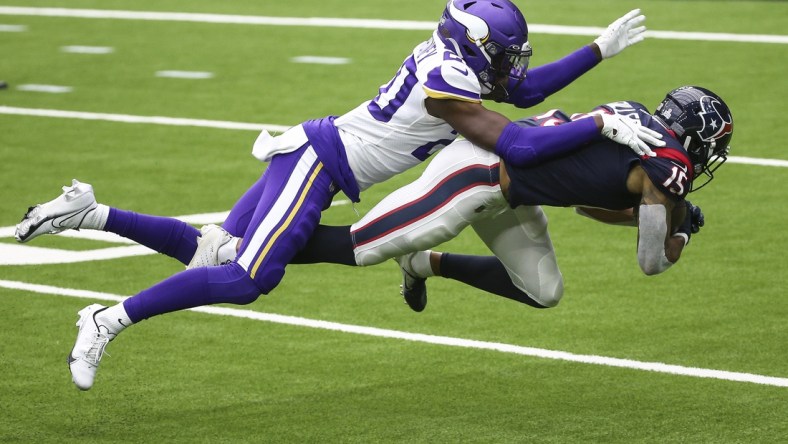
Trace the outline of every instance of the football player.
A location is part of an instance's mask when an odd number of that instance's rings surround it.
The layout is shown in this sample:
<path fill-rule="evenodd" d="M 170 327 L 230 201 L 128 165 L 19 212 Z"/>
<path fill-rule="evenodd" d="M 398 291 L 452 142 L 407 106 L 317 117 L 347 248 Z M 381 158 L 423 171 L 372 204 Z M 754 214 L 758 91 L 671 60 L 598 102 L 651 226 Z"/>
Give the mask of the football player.
<path fill-rule="evenodd" d="M 701 210 L 685 199 L 688 193 L 706 185 L 727 158 L 733 127 L 731 111 L 718 95 L 702 87 L 686 86 L 670 91 L 652 116 L 640 102 L 622 101 L 601 106 L 589 113 L 569 116 L 558 110 L 515 122 L 528 127 L 559 126 L 598 114 L 616 114 L 635 120 L 663 135 L 666 146 L 653 149 L 657 157 L 639 156 L 622 146 L 602 139 L 588 148 L 549 160 L 536 167 L 516 167 L 464 140 L 458 141 L 431 161 L 420 178 L 387 196 L 357 223 L 349 227 L 321 227 L 293 262 L 332 262 L 370 266 L 395 257 L 403 272 L 403 293 L 410 308 L 420 312 L 427 305 L 425 279 L 433 274 L 455 279 L 481 289 L 540 308 L 554 307 L 563 295 L 563 283 L 547 228 L 547 219 L 539 205 L 575 207 L 578 213 L 607 223 L 638 226 L 637 259 L 645 275 L 659 274 L 677 262 L 690 237 L 705 223 Z M 422 251 L 452 239 L 470 225 L 495 256 L 470 256 Z"/>
<path fill-rule="evenodd" d="M 410 168 L 453 141 L 459 133 L 482 149 L 497 153 L 510 164 L 525 167 L 579 148 L 602 135 L 628 146 L 638 154 L 653 154 L 649 147 L 661 145 L 660 134 L 618 114 L 601 115 L 555 127 L 528 127 L 515 124 L 505 117 L 482 106 L 483 97 L 527 107 L 537 104 L 599 63 L 643 39 L 645 17 L 635 9 L 613 23 L 594 42 L 553 63 L 528 71 L 531 52 L 526 21 L 517 7 L 508 0 L 450 0 L 432 37 L 415 48 L 389 82 L 381 86 L 377 95 L 346 114 L 307 121 L 274 138 L 264 130 L 255 143 L 252 154 L 269 163 L 262 177 L 236 203 L 222 227 L 231 235 L 244 237 L 235 260 L 221 266 L 190 268 L 114 306 L 90 305 L 79 312 L 77 341 L 68 359 L 73 381 L 82 391 L 91 388 L 105 345 L 125 328 L 153 316 L 203 305 L 221 303 L 249 304 L 275 288 L 283 276 L 285 267 L 304 246 L 319 223 L 321 213 L 340 190 L 357 203 L 360 191 Z M 74 182 L 57 200 L 31 208 L 17 228 L 16 239 L 24 242 L 44 233 L 70 228 L 93 228 L 116 232 L 184 260 L 193 255 L 200 232 L 177 221 L 118 211 L 96 203 L 90 186 Z"/>

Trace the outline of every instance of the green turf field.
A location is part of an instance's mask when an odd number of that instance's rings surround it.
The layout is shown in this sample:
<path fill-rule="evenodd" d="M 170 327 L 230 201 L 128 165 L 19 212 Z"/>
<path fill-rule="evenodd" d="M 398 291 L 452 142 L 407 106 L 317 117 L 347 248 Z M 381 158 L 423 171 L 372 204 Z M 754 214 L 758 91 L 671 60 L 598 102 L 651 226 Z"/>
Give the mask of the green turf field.
<path fill-rule="evenodd" d="M 90 303 L 133 294 L 184 268 L 171 258 L 149 255 L 63 264 L 0 265 L 0 442 L 421 442 L 778 443 L 788 440 L 788 157 L 783 150 L 788 82 L 787 1 L 741 1 L 517 0 L 530 24 L 602 27 L 634 7 L 643 7 L 650 31 L 725 33 L 723 40 L 706 40 L 680 33 L 675 39 L 651 38 L 600 66 L 543 104 L 526 111 L 490 104 L 512 118 L 556 108 L 582 112 L 608 100 L 637 99 L 653 108 L 669 89 L 687 83 L 708 87 L 726 99 L 736 119 L 731 162 L 718 171 L 713 183 L 689 198 L 704 209 L 707 225 L 695 236 L 678 265 L 660 276 L 644 277 L 636 263 L 636 230 L 593 223 L 568 209 L 548 209 L 550 229 L 567 288 L 560 306 L 540 311 L 439 278 L 430 280 L 430 302 L 423 314 L 412 313 L 397 294 L 400 276 L 394 262 L 358 270 L 329 265 L 291 266 L 277 291 L 235 311 L 181 312 L 144 321 L 109 346 L 93 390 L 80 393 L 71 382 L 65 359 L 75 339 L 76 311 Z M 92 184 L 101 203 L 145 213 L 173 216 L 225 212 L 266 166 L 249 155 L 258 131 L 75 118 L 76 112 L 289 126 L 311 118 L 343 113 L 372 96 L 393 74 L 412 47 L 429 36 L 430 30 L 260 25 L 180 21 L 46 16 L 5 9 L 10 6 L 305 18 L 322 17 L 438 22 L 444 0 L 305 0 L 300 2 L 175 0 L 0 0 L 0 79 L 10 84 L 0 91 L 0 251 L 6 264 L 16 259 L 12 229 L 29 205 L 54 198 L 73 177 Z M 593 40 L 593 36 L 533 33 L 533 66 L 547 63 Z M 80 252 L 130 245 L 62 236 L 44 236 L 29 246 Z M 419 176 L 419 167 L 366 192 L 355 209 L 362 214 L 387 193 Z M 440 249 L 485 255 L 485 246 L 469 231 Z M 325 212 L 324 223 L 345 225 L 358 219 L 351 205 L 338 205 Z M 351 63 L 335 65 L 292 63 L 293 56 L 347 57 Z M 207 80 L 156 77 L 165 70 L 213 73 Z M 777 36 L 778 43 L 732 41 L 729 34 Z M 25 90 L 22 85 L 68 86 L 71 92 L 50 93 Z M 66 45 L 111 48 L 106 54 L 64 52 Z M 333 322 L 318 329 L 308 320 Z M 52 110 L 69 112 L 53 118 Z"/>

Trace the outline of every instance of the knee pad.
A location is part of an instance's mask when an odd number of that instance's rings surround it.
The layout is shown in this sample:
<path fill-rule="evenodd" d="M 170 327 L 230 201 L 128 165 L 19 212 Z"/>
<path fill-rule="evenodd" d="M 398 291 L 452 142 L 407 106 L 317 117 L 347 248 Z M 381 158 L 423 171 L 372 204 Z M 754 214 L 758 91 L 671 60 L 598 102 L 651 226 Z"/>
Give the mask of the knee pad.
<path fill-rule="evenodd" d="M 262 294 L 267 294 L 259 288 L 255 282 L 241 266 L 234 262 L 225 265 L 208 267 L 208 283 L 212 299 L 217 303 L 231 303 L 240 305 L 244 305 L 252 303 Z"/>
<path fill-rule="evenodd" d="M 517 275 L 511 270 L 507 269 L 513 284 L 519 289 L 525 293 L 532 299 L 545 308 L 551 308 L 557 306 L 563 295 L 563 281 L 562 274 L 556 270 L 553 264 L 555 260 L 554 255 L 545 255 L 539 262 L 536 268 L 537 273 L 526 278 Z"/>

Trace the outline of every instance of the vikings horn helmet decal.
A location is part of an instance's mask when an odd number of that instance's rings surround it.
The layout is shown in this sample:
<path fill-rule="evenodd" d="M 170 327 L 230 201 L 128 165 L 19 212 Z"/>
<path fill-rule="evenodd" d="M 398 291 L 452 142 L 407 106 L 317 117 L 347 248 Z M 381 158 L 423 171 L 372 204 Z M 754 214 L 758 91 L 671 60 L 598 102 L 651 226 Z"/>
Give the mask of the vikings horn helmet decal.
<path fill-rule="evenodd" d="M 509 0 L 450 0 L 445 8 L 438 27 L 438 36 L 450 48 L 474 71 L 483 88 L 492 90 L 496 82 L 507 76 L 516 80 L 524 79 L 532 51 L 528 43 L 528 31 L 526 21 L 519 9 Z"/>

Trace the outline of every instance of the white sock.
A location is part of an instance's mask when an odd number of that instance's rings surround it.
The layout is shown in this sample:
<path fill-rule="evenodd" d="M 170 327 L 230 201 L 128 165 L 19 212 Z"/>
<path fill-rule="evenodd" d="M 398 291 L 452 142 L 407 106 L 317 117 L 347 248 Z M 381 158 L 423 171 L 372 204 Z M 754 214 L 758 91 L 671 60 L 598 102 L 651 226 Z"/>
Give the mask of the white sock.
<path fill-rule="evenodd" d="M 424 278 L 430 277 L 435 275 L 432 269 L 430 262 L 430 258 L 431 250 L 415 252 L 410 259 L 410 266 L 414 274 L 419 277 Z"/>
<path fill-rule="evenodd" d="M 125 310 L 122 302 L 96 313 L 94 319 L 99 326 L 103 326 L 107 329 L 109 338 L 113 340 L 115 336 L 127 327 L 133 324 Z"/>
<path fill-rule="evenodd" d="M 97 207 L 89 212 L 85 217 L 80 225 L 79 229 L 86 229 L 103 230 L 108 218 L 109 211 L 109 207 L 103 204 L 97 204 Z"/>

